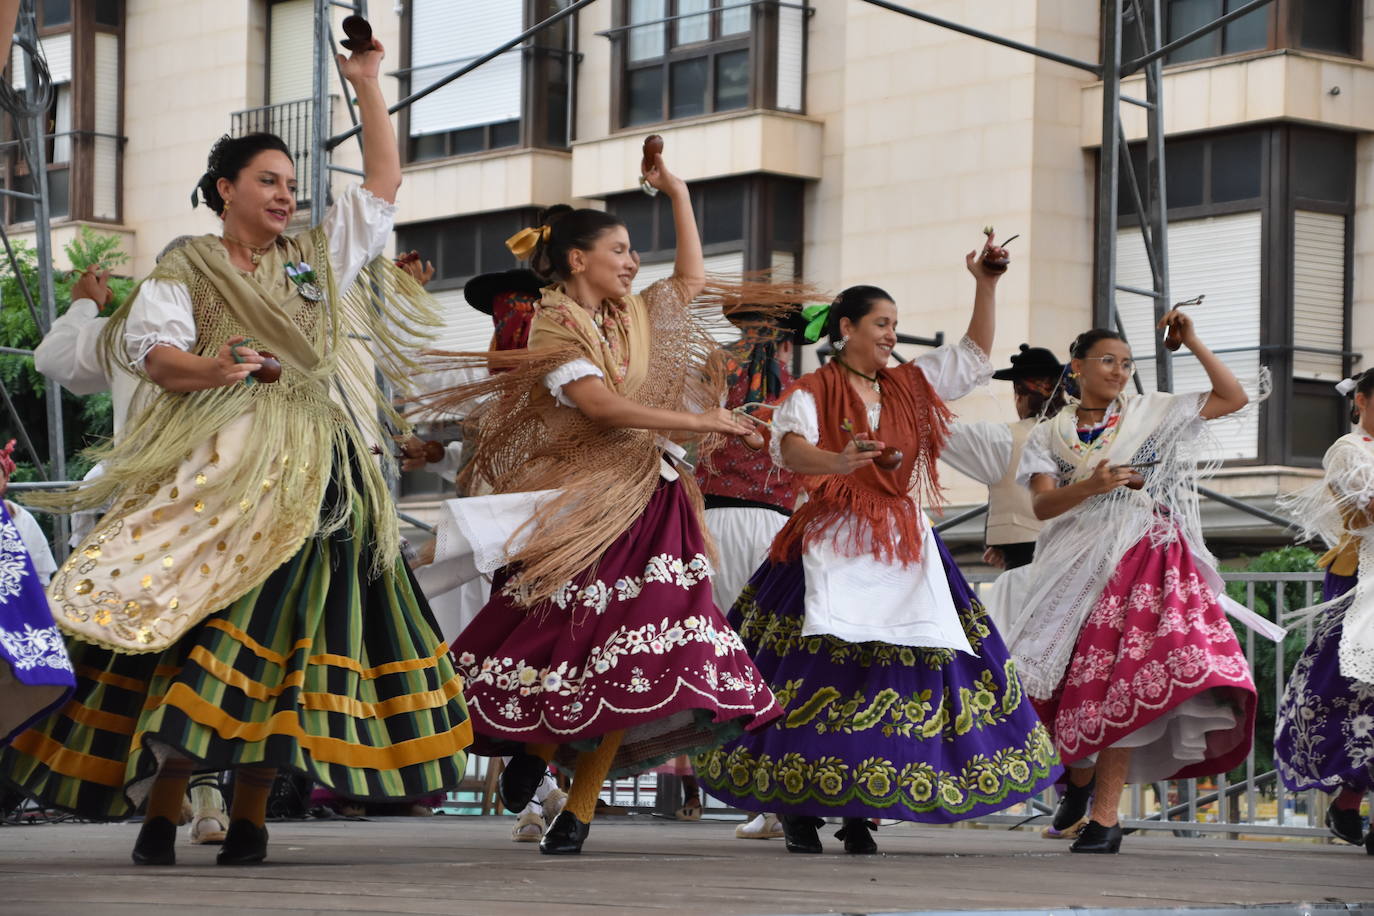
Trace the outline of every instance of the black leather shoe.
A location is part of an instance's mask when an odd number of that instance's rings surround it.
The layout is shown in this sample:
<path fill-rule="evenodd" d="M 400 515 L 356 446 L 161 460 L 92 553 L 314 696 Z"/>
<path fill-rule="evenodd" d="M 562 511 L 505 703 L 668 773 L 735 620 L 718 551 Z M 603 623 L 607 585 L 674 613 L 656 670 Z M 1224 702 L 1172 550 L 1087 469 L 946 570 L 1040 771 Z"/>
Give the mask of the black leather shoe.
<path fill-rule="evenodd" d="M 1082 828 L 1069 850 L 1074 853 L 1107 854 L 1115 854 L 1119 852 L 1122 838 L 1122 829 L 1119 823 L 1108 827 L 1091 820 Z"/>
<path fill-rule="evenodd" d="M 264 860 L 267 852 L 268 832 L 265 826 L 259 827 L 248 820 L 240 818 L 232 821 L 226 833 L 225 839 L 216 859 L 218 865 L 230 866 L 256 864 Z"/>
<path fill-rule="evenodd" d="M 1364 846 L 1367 854 L 1374 856 L 1374 828 L 1364 836 Z"/>
<path fill-rule="evenodd" d="M 793 853 L 818 854 L 823 851 L 817 828 L 824 826 L 824 820 L 817 817 L 784 815 L 779 818 L 783 831 L 787 851 Z"/>
<path fill-rule="evenodd" d="M 175 843 L 177 827 L 167 818 L 159 816 L 145 819 L 131 853 L 132 861 L 138 865 L 160 865 L 167 866 L 175 864 Z"/>
<path fill-rule="evenodd" d="M 878 850 L 876 843 L 872 836 L 873 826 L 867 819 L 859 818 L 844 818 L 842 828 L 835 833 L 836 838 L 844 841 L 844 851 L 849 854 L 867 855 L 876 854 Z"/>
<path fill-rule="evenodd" d="M 552 855 L 579 855 L 584 842 L 589 833 L 590 825 L 582 823 L 571 812 L 564 810 L 557 816 L 541 838 L 539 847 L 541 854 Z"/>
<path fill-rule="evenodd" d="M 1325 823 L 1333 836 L 1353 845 L 1359 845 L 1364 841 L 1363 820 L 1357 808 L 1353 809 L 1338 808 L 1333 801 L 1327 808 L 1325 819 Z"/>
<path fill-rule="evenodd" d="M 1052 824 L 1054 830 L 1060 833 L 1068 830 L 1083 819 L 1086 815 L 1095 785 L 1095 777 L 1083 786 L 1075 786 L 1070 782 L 1060 797 L 1054 813 Z"/>
<path fill-rule="evenodd" d="M 518 814 L 526 808 L 532 800 L 548 769 L 548 763 L 536 755 L 522 752 L 512 756 L 511 760 L 505 765 L 499 777 L 498 790 L 502 803 L 508 812 Z"/>

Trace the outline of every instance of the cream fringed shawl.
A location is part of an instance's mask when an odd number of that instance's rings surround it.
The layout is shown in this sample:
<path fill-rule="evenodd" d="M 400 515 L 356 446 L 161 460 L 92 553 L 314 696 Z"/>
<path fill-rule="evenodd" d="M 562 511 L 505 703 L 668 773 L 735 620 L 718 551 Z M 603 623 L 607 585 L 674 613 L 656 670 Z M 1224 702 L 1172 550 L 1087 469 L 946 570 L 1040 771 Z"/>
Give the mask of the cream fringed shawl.
<path fill-rule="evenodd" d="M 346 409 L 333 397 L 336 381 L 346 404 L 366 391 L 389 422 L 404 425 L 372 381 L 374 367 L 394 382 L 418 368 L 406 353 L 439 322 L 431 301 L 413 279 L 379 257 L 348 290 L 337 290 L 324 232 L 318 229 L 281 241 L 251 277 L 231 267 L 216 236 L 203 236 L 165 257 L 151 277 L 182 284 L 190 294 L 197 335 L 192 353 L 213 357 L 228 338 L 241 334 L 282 359 L 283 373 L 277 383 L 238 384 L 189 393 L 168 392 L 143 379 L 148 405 L 117 441 L 92 450 L 105 472 L 71 492 L 44 495 L 33 502 L 67 510 L 112 507 L 54 578 L 48 592 L 56 620 L 70 635 L 119 652 L 157 652 L 176 642 L 191 627 L 260 585 L 277 566 L 293 557 L 307 538 L 348 528 L 371 537 L 374 575 L 390 568 L 399 554 L 399 533 L 383 470 L 367 456 L 377 432 L 359 430 L 352 415 L 371 417 L 373 405 Z M 304 299 L 284 271 L 287 262 L 313 264 L 325 297 L 319 303 Z M 125 308 L 105 328 L 106 359 L 112 366 L 123 364 Z M 324 510 L 324 492 L 332 480 L 340 493 Z"/>
<path fill-rule="evenodd" d="M 1358 539 L 1358 577 L 1356 586 L 1348 592 L 1329 601 L 1293 612 L 1286 621 L 1292 626 L 1325 612 L 1344 602 L 1351 602 L 1344 619 L 1338 653 L 1341 676 L 1374 685 L 1374 524 L 1370 507 L 1374 505 L 1374 441 L 1361 430 L 1340 437 L 1328 450 L 1323 459 L 1324 476 L 1322 480 L 1280 500 L 1280 507 L 1289 512 L 1302 527 L 1304 537 L 1319 537 L 1334 549 L 1346 536 Z"/>
<path fill-rule="evenodd" d="M 1196 490 L 1201 454 L 1206 450 L 1205 425 L 1199 414 L 1207 395 L 1156 392 L 1122 399 L 1115 434 L 1107 445 L 1088 452 L 1077 447 L 1075 411 L 1068 407 L 1033 431 L 1032 436 L 1046 437 L 1065 484 L 1089 477 L 1101 459 L 1117 464 L 1159 461 L 1157 465 L 1143 469 L 1144 489 L 1133 490 L 1123 487 L 1090 498 L 1046 524 L 1037 540 L 1035 557 L 1026 574 L 1025 611 L 1005 636 L 1025 687 L 1032 696 L 1047 699 L 1060 684 L 1084 621 L 1127 550 L 1146 537 L 1157 546 L 1183 538 L 1200 565 L 1213 562 L 1202 538 Z"/>
<path fill-rule="evenodd" d="M 605 428 L 575 409 L 557 406 L 543 383 L 545 374 L 575 359 L 586 359 L 599 369 L 610 389 L 645 406 L 692 411 L 719 402 L 724 380 L 709 369 L 716 344 L 704 330 L 703 318 L 719 312 L 719 301 L 691 304 L 679 282 L 671 278 L 655 283 L 642 294 L 605 302 L 595 317 L 554 287 L 547 288 L 535 314 L 528 350 L 447 355 L 446 366 L 484 366 L 500 371 L 479 382 L 421 396 L 422 412 L 460 409 L 475 399 L 484 398 L 473 457 L 462 482 L 468 492 L 512 493 L 545 490 L 558 491 L 511 541 L 524 543 L 511 558 L 510 590 L 526 606 L 552 597 L 572 578 L 595 565 L 608 548 L 643 512 L 658 485 L 662 452 L 660 434 L 646 430 Z M 682 474 L 680 480 L 700 512 L 701 498 L 691 474 Z M 708 436 L 701 444 L 703 452 L 715 444 Z"/>

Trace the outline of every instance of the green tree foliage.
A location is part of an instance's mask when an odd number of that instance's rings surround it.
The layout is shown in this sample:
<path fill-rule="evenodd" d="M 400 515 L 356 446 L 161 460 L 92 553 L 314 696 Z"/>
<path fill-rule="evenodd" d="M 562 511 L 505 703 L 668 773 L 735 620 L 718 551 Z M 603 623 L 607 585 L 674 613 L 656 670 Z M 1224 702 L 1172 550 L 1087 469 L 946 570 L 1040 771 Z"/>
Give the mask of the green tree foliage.
<path fill-rule="evenodd" d="M 18 417 L 0 406 L 0 444 L 18 436 L 18 426 L 21 421 L 44 463 L 49 460 L 46 396 L 48 381 L 34 369 L 32 356 L 0 353 L 0 379 L 8 391 Z M 32 247 L 22 242 L 12 242 L 18 266 L 18 274 L 0 249 L 0 346 L 32 350 L 42 339 L 25 298 L 21 284 L 29 289 L 36 307 L 41 310 L 38 260 Z M 80 451 L 112 434 L 112 413 L 109 393 L 79 397 L 63 390 L 63 417 L 69 477 L 78 478 L 90 467 Z M 117 238 L 83 227 L 64 250 L 75 271 L 69 273 L 52 267 L 57 310 L 60 315 L 69 308 L 72 284 L 81 270 L 90 265 L 116 270 L 130 262 Z M 37 475 L 32 459 L 21 447 L 16 450 L 17 469 L 14 480 L 34 480 Z M 130 294 L 135 283 L 129 279 L 112 278 L 110 284 L 117 304 Z"/>
<path fill-rule="evenodd" d="M 1254 743 L 1256 772 L 1261 773 L 1273 768 L 1273 744 L 1278 698 L 1276 694 L 1278 655 L 1278 645 L 1256 635 L 1251 663 L 1258 692 L 1258 703 Z M 1244 572 L 1316 572 L 1319 555 L 1304 546 L 1289 546 L 1265 552 L 1251 560 Z M 1248 583 L 1232 582 L 1226 587 L 1229 596 L 1269 619 L 1275 619 L 1278 582 L 1255 582 L 1253 605 L 1248 599 Z M 1320 600 L 1320 583 L 1313 583 L 1310 601 L 1307 582 L 1291 582 L 1284 585 L 1282 610 L 1293 611 Z M 1293 668 L 1308 640 L 1306 630 L 1297 629 L 1286 636 L 1283 642 L 1282 663 L 1285 677 Z M 1232 780 L 1243 780 L 1246 772 L 1242 766 L 1229 775 Z M 1246 646 L 1247 634 L 1244 628 L 1237 628 L 1242 647 Z"/>

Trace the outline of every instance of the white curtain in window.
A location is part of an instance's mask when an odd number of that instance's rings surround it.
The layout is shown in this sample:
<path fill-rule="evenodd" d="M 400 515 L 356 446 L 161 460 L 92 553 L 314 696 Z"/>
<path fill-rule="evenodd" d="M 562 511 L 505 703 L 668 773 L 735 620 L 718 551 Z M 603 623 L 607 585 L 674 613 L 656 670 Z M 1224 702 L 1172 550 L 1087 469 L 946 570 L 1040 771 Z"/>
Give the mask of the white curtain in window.
<path fill-rule="evenodd" d="M 748 32 L 751 24 L 751 7 L 750 0 L 721 0 L 722 11 L 720 16 L 722 36 L 731 35 Z"/>
<path fill-rule="evenodd" d="M 651 22 L 655 24 L 629 30 L 628 49 L 628 59 L 632 62 L 661 57 L 664 53 L 664 29 L 661 21 L 666 15 L 666 0 L 630 0 L 629 9 L 629 24 Z"/>
<path fill-rule="evenodd" d="M 55 136 L 53 142 L 52 163 L 70 163 L 72 146 L 70 132 L 72 128 L 72 88 L 70 82 L 54 86 L 55 98 L 55 115 L 53 132 Z"/>
<path fill-rule="evenodd" d="M 445 76 L 471 60 L 482 56 L 524 30 L 521 0 L 411 0 L 411 87 L 414 92 Z M 410 132 L 413 137 L 518 119 L 521 114 L 522 84 L 521 49 L 513 49 L 417 102 L 410 108 Z"/>
<path fill-rule="evenodd" d="M 70 32 L 40 39 L 39 44 L 42 55 L 47 64 L 53 83 L 69 83 L 72 78 L 72 45 Z M 23 90 L 26 86 L 26 75 L 24 67 L 24 53 L 17 45 L 12 47 L 12 63 L 13 85 L 16 90 Z"/>
<path fill-rule="evenodd" d="M 93 198 L 93 216 L 97 218 L 118 219 L 119 141 L 113 137 L 118 134 L 120 110 L 119 82 L 120 64 L 118 35 L 98 31 L 95 36 L 95 97 L 94 130 L 107 136 L 94 139 Z"/>
<path fill-rule="evenodd" d="M 673 24 L 675 28 L 675 44 L 680 45 L 708 41 L 710 37 L 710 16 L 711 0 L 678 0 L 676 15 L 680 17 Z"/>
<path fill-rule="evenodd" d="M 804 106 L 803 91 L 804 74 L 803 70 L 806 21 L 804 10 L 790 6 L 778 6 L 777 90 L 776 107 L 781 110 L 801 112 Z"/>
<path fill-rule="evenodd" d="M 268 103 L 273 105 L 310 98 L 313 94 L 314 21 L 313 0 L 282 0 L 269 5 Z"/>
<path fill-rule="evenodd" d="M 1346 219 L 1345 215 L 1310 211 L 1296 211 L 1294 215 L 1293 294 L 1293 341 L 1295 345 L 1340 351 L 1345 348 L 1345 259 Z M 1296 352 L 1293 356 L 1294 375 L 1298 377 L 1336 381 L 1342 377 L 1343 362 L 1341 356 Z"/>
<path fill-rule="evenodd" d="M 1204 304 L 1188 309 L 1200 338 L 1214 351 L 1260 346 L 1261 290 L 1261 214 L 1252 212 L 1169 223 L 1168 246 L 1171 296 L 1176 302 L 1205 293 Z M 1118 309 L 1146 392 L 1155 389 L 1154 307 L 1152 299 L 1123 292 L 1117 294 Z M 1258 457 L 1258 411 L 1251 409 L 1245 415 L 1212 424 L 1211 429 L 1220 442 L 1220 458 L 1228 460 Z M 1140 230 L 1130 227 L 1118 231 L 1118 284 L 1147 289 L 1153 286 Z M 1182 349 L 1173 357 L 1174 391 L 1206 391 L 1211 387 L 1198 361 Z M 1244 385 L 1254 383 L 1260 367 L 1257 349 L 1220 355 Z"/>

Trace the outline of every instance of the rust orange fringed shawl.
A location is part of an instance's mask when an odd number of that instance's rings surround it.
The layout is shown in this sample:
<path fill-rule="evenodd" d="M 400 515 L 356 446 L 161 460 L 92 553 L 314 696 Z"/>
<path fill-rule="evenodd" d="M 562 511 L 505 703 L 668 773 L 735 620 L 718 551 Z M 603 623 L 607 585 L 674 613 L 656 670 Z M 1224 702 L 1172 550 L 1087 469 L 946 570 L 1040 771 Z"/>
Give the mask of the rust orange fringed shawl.
<path fill-rule="evenodd" d="M 870 550 L 879 561 L 919 562 L 922 540 L 921 507 L 942 504 L 936 461 L 945 444 L 952 414 L 919 368 L 910 363 L 877 373 L 883 391 L 880 429 L 875 433 L 868 429 L 867 408 L 849 381 L 847 370 L 834 361 L 799 379 L 783 397 L 798 389 L 810 392 L 817 405 L 820 436 L 817 447 L 838 453 L 852 440 L 841 424 L 849 418 L 857 434 L 879 440 L 903 451 L 903 461 L 895 471 L 885 471 L 872 464 L 847 475 L 806 476 L 801 481 L 808 498 L 775 538 L 769 557 L 775 562 L 794 562 L 807 547 L 824 538 L 844 537 L 833 546 L 842 554 L 857 555 Z"/>

